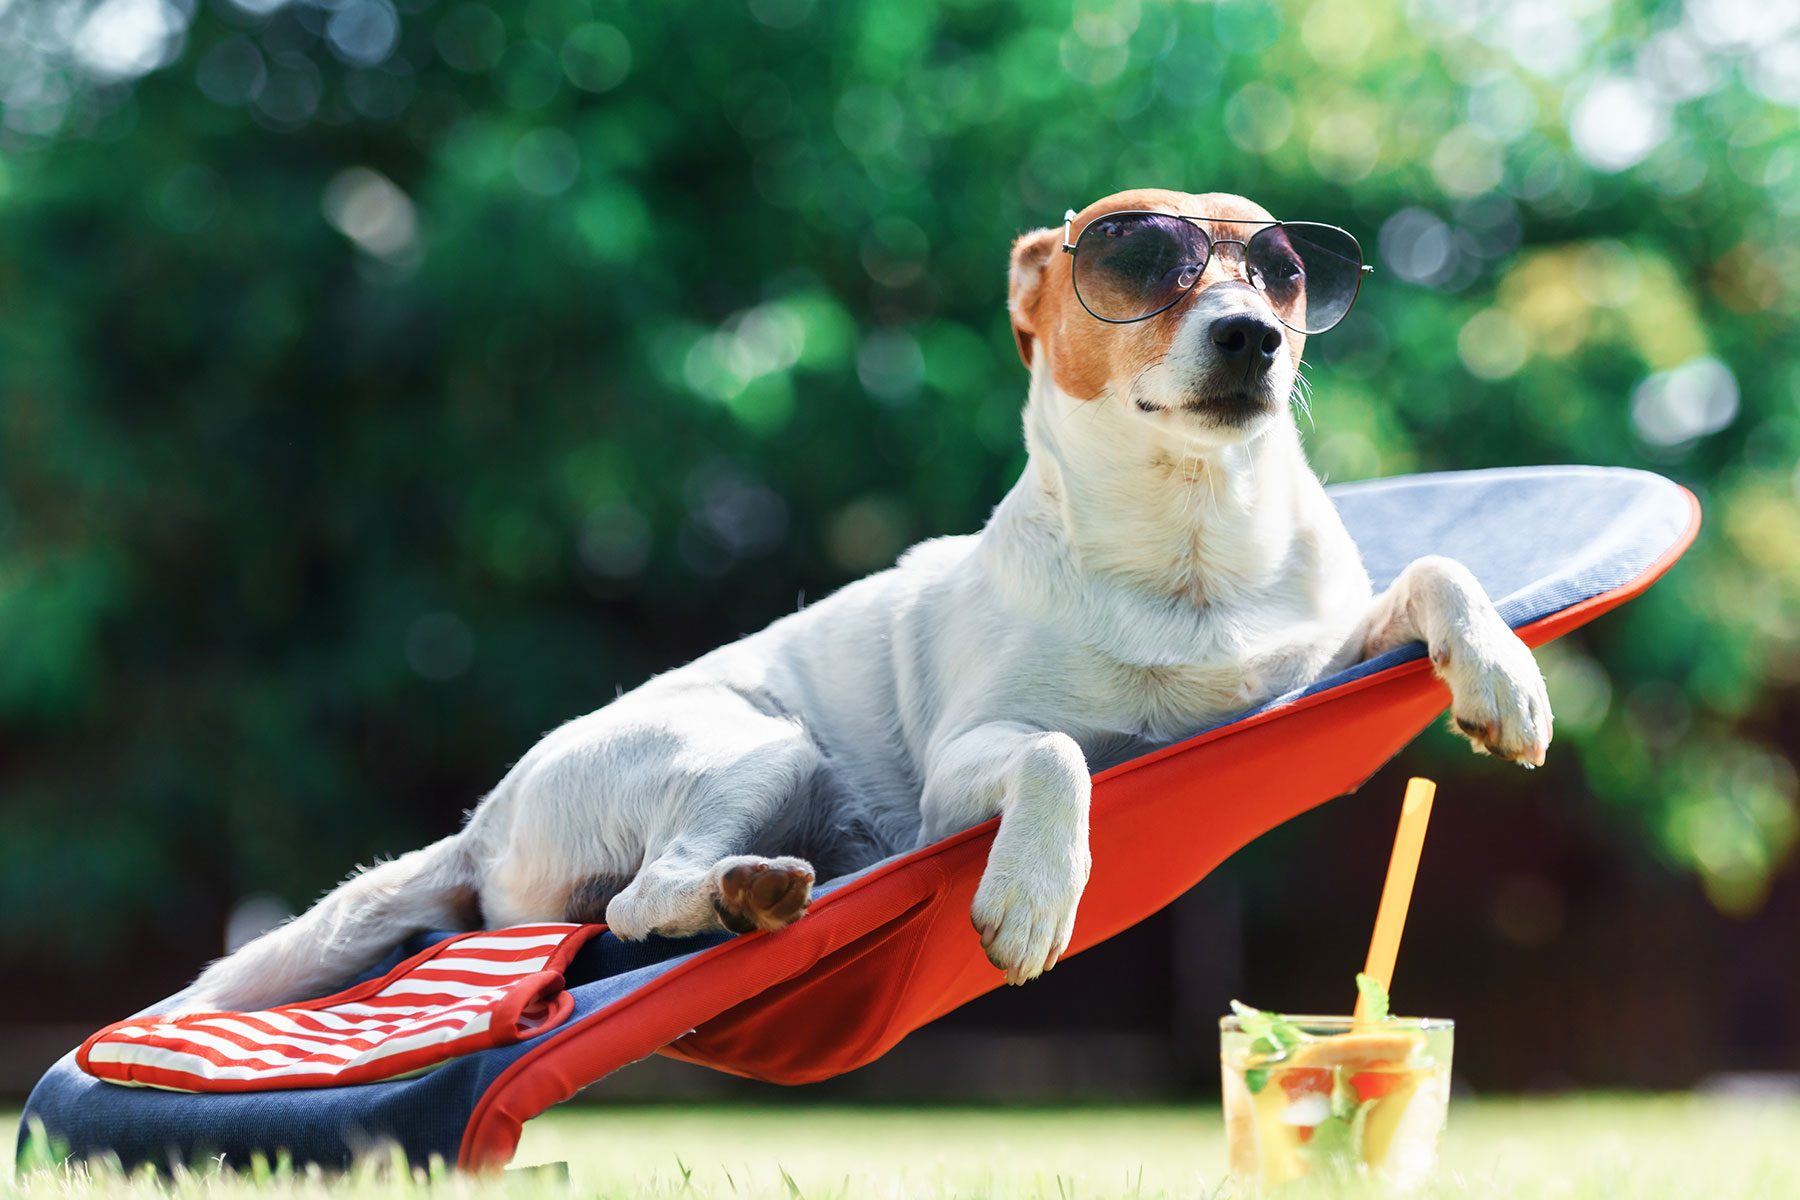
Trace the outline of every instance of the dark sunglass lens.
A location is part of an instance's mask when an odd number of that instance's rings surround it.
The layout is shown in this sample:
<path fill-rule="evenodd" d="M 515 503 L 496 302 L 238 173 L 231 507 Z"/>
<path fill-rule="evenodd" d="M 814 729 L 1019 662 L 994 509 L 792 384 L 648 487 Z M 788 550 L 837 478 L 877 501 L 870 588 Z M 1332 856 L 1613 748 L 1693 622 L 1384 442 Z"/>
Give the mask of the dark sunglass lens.
<path fill-rule="evenodd" d="M 1246 256 L 1253 283 L 1264 292 L 1277 315 L 1290 327 L 1307 334 L 1324 332 L 1338 323 L 1347 313 L 1359 289 L 1362 266 L 1361 248 L 1350 234 L 1336 227 L 1307 223 L 1287 223 L 1262 229 L 1250 239 Z"/>
<path fill-rule="evenodd" d="M 1123 322 L 1141 319 L 1169 307 L 1196 283 L 1206 264 L 1208 246 L 1203 232 L 1194 224 L 1176 217 L 1146 213 L 1125 213 L 1098 217 L 1087 225 L 1078 239 L 1074 265 L 1074 283 L 1078 296 L 1091 313 L 1107 321 Z"/>

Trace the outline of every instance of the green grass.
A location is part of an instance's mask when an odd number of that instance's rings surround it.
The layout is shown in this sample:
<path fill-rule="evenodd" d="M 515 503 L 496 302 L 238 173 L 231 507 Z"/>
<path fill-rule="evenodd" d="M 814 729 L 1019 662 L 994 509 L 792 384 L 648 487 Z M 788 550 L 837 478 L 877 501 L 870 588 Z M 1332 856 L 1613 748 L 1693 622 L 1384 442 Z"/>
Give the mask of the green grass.
<path fill-rule="evenodd" d="M 515 1170 L 498 1179 L 414 1175 L 375 1161 L 340 1179 L 299 1172 L 252 1177 L 202 1169 L 179 1178 L 167 1192 L 145 1179 L 63 1168 L 0 1185 L 4 1200 L 84 1194 L 224 1200 L 274 1193 L 297 1200 L 406 1200 L 427 1190 L 446 1200 L 585 1200 L 692 1195 L 700 1200 L 836 1200 L 840 1197 L 924 1198 L 980 1197 L 1082 1200 L 1225 1196 L 1220 1114 L 1203 1107 L 1104 1107 L 1044 1110 L 976 1108 L 826 1108 L 792 1107 L 562 1108 L 530 1124 L 514 1166 L 566 1163 L 568 1169 Z M 1440 1181 L 1423 1195 L 1501 1200 L 1732 1200 L 1800 1196 L 1800 1100 L 1736 1101 L 1716 1098 L 1587 1096 L 1548 1100 L 1459 1102 L 1453 1107 Z M 10 1159 L 12 1118 L 0 1143 Z"/>

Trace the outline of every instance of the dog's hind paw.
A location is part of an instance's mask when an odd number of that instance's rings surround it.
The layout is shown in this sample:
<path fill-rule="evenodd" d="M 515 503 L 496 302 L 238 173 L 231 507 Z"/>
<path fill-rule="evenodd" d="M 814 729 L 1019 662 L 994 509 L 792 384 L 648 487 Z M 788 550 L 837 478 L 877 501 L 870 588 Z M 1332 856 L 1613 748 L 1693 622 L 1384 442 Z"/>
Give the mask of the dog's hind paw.
<path fill-rule="evenodd" d="M 764 858 L 753 856 L 735 856 L 721 861 L 714 869 L 716 885 L 713 902 L 720 919 L 727 929 L 737 933 L 778 930 L 794 922 L 803 914 L 810 901 L 814 873 L 805 861 L 793 857 Z"/>

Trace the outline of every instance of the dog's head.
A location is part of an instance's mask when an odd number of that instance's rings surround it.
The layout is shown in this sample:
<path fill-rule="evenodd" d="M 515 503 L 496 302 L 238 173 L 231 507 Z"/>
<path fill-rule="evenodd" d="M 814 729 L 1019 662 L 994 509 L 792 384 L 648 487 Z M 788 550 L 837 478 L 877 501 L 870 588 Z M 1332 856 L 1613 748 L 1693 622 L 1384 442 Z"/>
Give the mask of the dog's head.
<path fill-rule="evenodd" d="M 1252 437 L 1275 415 L 1284 412 L 1297 376 L 1305 339 L 1279 319 L 1274 303 L 1292 318 L 1292 288 L 1304 286 L 1304 278 L 1288 280 L 1289 294 L 1277 294 L 1246 261 L 1245 242 L 1274 218 L 1262 207 L 1242 197 L 1223 193 L 1191 194 L 1155 189 L 1134 189 L 1101 199 L 1074 216 L 1065 228 L 1035 230 L 1018 238 L 1012 249 L 1009 306 L 1019 353 L 1029 369 L 1043 368 L 1061 392 L 1080 401 L 1114 400 L 1136 418 L 1210 444 L 1226 445 Z M 1172 225 L 1199 232 L 1210 249 L 1201 272 L 1158 260 L 1146 271 L 1141 254 L 1109 253 L 1107 239 L 1127 230 L 1124 213 L 1170 214 Z M 1133 298 L 1147 290 L 1147 276 L 1161 279 L 1161 291 L 1133 311 Z M 1082 269 L 1083 294 L 1077 295 L 1075 267 L 1080 254 L 1094 255 Z M 1169 306 L 1144 319 L 1129 319 L 1165 300 Z M 1279 229 L 1258 250 L 1280 242 Z M 1092 223 L 1094 235 L 1086 245 L 1079 242 Z M 1090 306 L 1117 320 L 1101 319 Z"/>

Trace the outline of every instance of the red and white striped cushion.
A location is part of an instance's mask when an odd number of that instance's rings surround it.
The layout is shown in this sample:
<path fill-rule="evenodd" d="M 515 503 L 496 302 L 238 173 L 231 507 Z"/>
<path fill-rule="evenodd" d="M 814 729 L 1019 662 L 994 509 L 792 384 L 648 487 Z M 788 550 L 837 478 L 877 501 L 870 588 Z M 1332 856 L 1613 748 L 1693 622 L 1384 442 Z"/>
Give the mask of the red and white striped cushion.
<path fill-rule="evenodd" d="M 192 1013 L 169 1019 L 149 1015 L 116 1023 L 91 1036 L 76 1053 L 79 1066 L 93 1077 L 116 1084 L 190 1092 L 233 1092 L 347 1085 L 422 1073 L 454 1057 L 522 1040 L 564 1022 L 574 1009 L 562 973 L 577 950 L 605 927 L 596 925 L 540 924 L 460 935 L 435 944 L 385 975 L 330 997 L 251 1013 Z"/>

